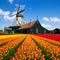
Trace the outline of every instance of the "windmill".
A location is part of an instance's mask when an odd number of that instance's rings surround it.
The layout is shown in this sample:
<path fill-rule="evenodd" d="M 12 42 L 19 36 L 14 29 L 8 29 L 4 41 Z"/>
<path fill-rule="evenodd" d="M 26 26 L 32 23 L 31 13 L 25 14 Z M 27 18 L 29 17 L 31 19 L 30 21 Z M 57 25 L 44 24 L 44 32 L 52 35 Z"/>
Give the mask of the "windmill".
<path fill-rule="evenodd" d="M 23 18 L 24 16 L 22 14 L 25 10 L 26 9 L 20 10 L 20 3 L 18 6 L 17 13 L 11 16 L 15 16 L 16 15 L 15 27 L 16 26 L 20 26 L 24 25 L 24 21 Z"/>

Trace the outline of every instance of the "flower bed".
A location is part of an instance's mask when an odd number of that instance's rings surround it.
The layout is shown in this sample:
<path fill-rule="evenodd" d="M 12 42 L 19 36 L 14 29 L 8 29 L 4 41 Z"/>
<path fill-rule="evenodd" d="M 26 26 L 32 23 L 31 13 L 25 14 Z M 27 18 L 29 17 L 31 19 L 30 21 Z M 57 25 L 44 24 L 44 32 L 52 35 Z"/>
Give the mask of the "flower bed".
<path fill-rule="evenodd" d="M 50 40 L 47 41 L 43 39 L 38 38 L 38 36 L 34 36 L 34 34 L 32 37 L 35 42 L 42 51 L 43 54 L 45 59 L 47 60 L 51 60 L 54 59 L 52 60 L 60 59 L 60 46 L 57 46 L 48 42 Z M 52 41 L 52 40 L 51 39 L 51 41 Z M 54 44 L 54 41 L 53 42 Z M 60 42 L 59 41 L 59 43 L 60 43 Z"/>
<path fill-rule="evenodd" d="M 57 35 L 53 34 L 34 34 L 34 35 L 45 38 L 50 39 L 52 39 L 60 42 L 60 35 L 56 34 Z"/>
<path fill-rule="evenodd" d="M 24 35 L 22 35 L 16 36 L 11 38 L 10 36 L 8 39 L 8 37 L 4 39 L 6 40 L 2 39 L 0 40 L 1 44 L 0 45 L 0 60 L 60 60 L 60 42 L 54 40 L 43 38 L 44 37 L 39 37 L 38 34 L 34 35 L 28 34 Z M 42 35 L 43 35 L 43 34 L 42 33 Z M 6 44 L 6 42 L 7 42 L 7 43 Z M 4 44 L 3 45 L 3 43 L 4 43 Z"/>
<path fill-rule="evenodd" d="M 13 48 L 20 43 L 25 36 L 21 35 L 23 36 L 16 36 L 13 38 L 14 37 L 10 38 L 10 40 L 7 38 L 7 40 L 5 40 L 5 42 L 9 41 L 7 44 L 3 44 L 3 46 L 0 46 L 0 60 L 10 60 L 5 58 L 7 57 L 4 57 L 8 55 L 10 57 L 9 53 L 11 50 L 15 50 Z M 3 39 L 2 43 L 4 43 L 4 41 Z M 12 54 L 11 52 L 10 54 Z"/>

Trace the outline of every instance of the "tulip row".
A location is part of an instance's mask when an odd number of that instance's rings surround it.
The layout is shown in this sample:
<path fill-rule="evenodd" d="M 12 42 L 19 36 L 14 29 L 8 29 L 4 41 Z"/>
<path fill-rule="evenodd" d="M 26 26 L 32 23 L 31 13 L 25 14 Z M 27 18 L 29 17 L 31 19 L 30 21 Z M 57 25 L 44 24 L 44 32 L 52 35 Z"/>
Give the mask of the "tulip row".
<path fill-rule="evenodd" d="M 17 38 L 23 35 L 12 35 L 12 36 L 10 35 L 6 36 L 8 35 L 5 36 L 0 36 L 0 45 L 4 43 L 11 41 L 10 40 L 16 39 L 17 36 Z M 2 37 L 2 38 L 1 39 L 1 37 Z M 5 39 L 5 37 L 6 37 L 6 38 Z M 13 39 L 11 39 L 11 38 L 12 38 Z"/>
<path fill-rule="evenodd" d="M 50 52 L 48 52 L 43 48 L 43 46 L 40 45 L 34 38 L 31 37 L 33 41 L 36 43 L 37 46 L 37 45 L 39 50 L 42 50 L 41 54 L 42 52 L 43 58 L 45 58 L 45 59 L 43 59 L 43 60 L 54 60 L 51 57 L 52 54 Z M 42 60 L 42 59 L 41 59 Z"/>
<path fill-rule="evenodd" d="M 21 35 L 23 36 L 15 36 L 15 38 L 11 38 L 7 44 L 3 46 L 0 47 L 0 60 L 3 60 L 4 56 L 6 56 L 12 48 L 14 48 L 18 43 L 22 41 L 22 39 L 26 36 Z M 16 40 L 13 40 L 14 39 Z M 10 41 L 11 41 L 11 42 L 10 43 Z"/>
<path fill-rule="evenodd" d="M 60 34 L 35 34 L 33 35 L 37 36 L 45 38 L 50 39 L 57 41 L 59 41 L 60 43 Z"/>
<path fill-rule="evenodd" d="M 0 41 L 0 45 L 1 47 L 5 45 L 9 42 L 13 42 L 12 41 L 17 39 L 18 37 L 17 38 L 13 37 L 12 36 L 12 40 L 11 38 L 1 39 Z"/>
<path fill-rule="evenodd" d="M 53 58 L 53 60 L 60 59 L 60 47 L 57 46 L 48 42 L 43 39 L 41 39 L 36 36 L 31 36 L 33 37 L 35 42 L 37 42 L 38 47 L 43 50 L 42 51 L 46 52 L 45 53 L 47 52 L 51 54 L 51 58 Z M 47 39 L 46 38 L 46 40 L 47 40 Z"/>
<path fill-rule="evenodd" d="M 56 46 L 59 46 L 60 48 L 60 42 L 53 40 L 40 37 L 39 36 L 40 39 L 50 43 Z"/>
<path fill-rule="evenodd" d="M 0 39 L 2 45 L 3 43 L 4 42 L 5 43 L 7 44 L 0 46 L 0 60 L 60 60 L 60 43 L 59 45 L 60 42 L 55 41 L 53 40 L 47 39 L 40 37 L 32 35 L 28 35 L 29 36 L 26 35 L 20 35 L 22 36 L 17 36 L 10 38 L 6 38 L 7 40 L 6 39 L 5 42 L 4 41 L 3 39 L 3 41 L 1 40 Z M 27 38 L 25 37 L 27 36 Z"/>
<path fill-rule="evenodd" d="M 5 56 L 3 56 L 3 60 L 10 60 L 11 57 L 13 57 L 15 52 L 16 52 L 19 47 L 23 42 L 26 38 L 26 36 L 24 39 L 11 49 L 7 55 Z"/>
<path fill-rule="evenodd" d="M 26 39 L 18 49 L 16 53 L 14 55 L 10 60 L 38 60 L 39 59 L 40 60 L 40 57 L 43 57 L 41 52 L 42 51 L 38 49 L 38 47 L 33 41 L 30 36 L 30 34 Z"/>
<path fill-rule="evenodd" d="M 14 55 L 10 60 L 57 60 L 55 59 L 59 60 L 60 59 L 60 55 L 59 54 L 54 54 L 55 50 L 54 51 L 53 46 L 55 49 L 58 48 L 57 46 L 53 45 L 50 43 L 43 40 L 40 40 L 40 38 L 35 36 L 30 36 L 32 37 L 28 36 L 27 38 L 18 49 L 16 53 Z M 56 52 L 58 53 L 58 51 Z"/>

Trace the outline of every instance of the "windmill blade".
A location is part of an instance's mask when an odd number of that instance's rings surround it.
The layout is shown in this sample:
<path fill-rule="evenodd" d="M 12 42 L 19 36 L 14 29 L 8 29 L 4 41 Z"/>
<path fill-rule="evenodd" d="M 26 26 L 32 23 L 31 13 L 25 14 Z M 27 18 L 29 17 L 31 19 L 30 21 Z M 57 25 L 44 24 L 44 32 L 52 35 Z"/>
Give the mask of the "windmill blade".
<path fill-rule="evenodd" d="M 11 16 L 13 16 L 23 12 L 24 11 L 26 11 L 24 10 L 26 9 L 22 10 Z"/>
<path fill-rule="evenodd" d="M 17 13 L 13 15 L 10 17 L 17 15 Z"/>
<path fill-rule="evenodd" d="M 25 10 L 21 10 L 20 13 L 26 10 L 24 9 Z"/>
<path fill-rule="evenodd" d="M 20 8 L 20 3 L 18 6 L 17 12 L 17 14 Z"/>
<path fill-rule="evenodd" d="M 13 16 L 17 15 L 18 13 L 19 15 L 18 11 L 19 13 L 20 3 L 18 6 L 17 12 L 16 14 L 12 15 Z"/>
<path fill-rule="evenodd" d="M 24 12 L 22 11 L 26 11 L 24 10 L 26 9 L 22 10 L 16 13 L 18 14 Z"/>

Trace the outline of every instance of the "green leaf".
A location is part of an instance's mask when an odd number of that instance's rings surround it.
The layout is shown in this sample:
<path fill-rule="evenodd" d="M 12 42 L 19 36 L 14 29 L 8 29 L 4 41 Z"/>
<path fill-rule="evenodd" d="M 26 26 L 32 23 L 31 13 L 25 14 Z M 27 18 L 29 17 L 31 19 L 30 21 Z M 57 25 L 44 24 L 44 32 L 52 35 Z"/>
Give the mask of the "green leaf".
<path fill-rule="evenodd" d="M 40 58 L 37 59 L 40 60 Z"/>
<path fill-rule="evenodd" d="M 46 50 L 44 48 L 42 51 L 43 54 L 46 54 Z"/>
<path fill-rule="evenodd" d="M 30 60 L 34 60 L 32 57 Z"/>
<path fill-rule="evenodd" d="M 57 58 L 60 58 L 60 55 L 58 55 Z"/>
<path fill-rule="evenodd" d="M 5 42 L 5 43 L 0 44 L 0 46 L 3 46 L 7 44 L 9 42 Z"/>

